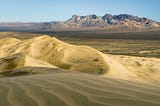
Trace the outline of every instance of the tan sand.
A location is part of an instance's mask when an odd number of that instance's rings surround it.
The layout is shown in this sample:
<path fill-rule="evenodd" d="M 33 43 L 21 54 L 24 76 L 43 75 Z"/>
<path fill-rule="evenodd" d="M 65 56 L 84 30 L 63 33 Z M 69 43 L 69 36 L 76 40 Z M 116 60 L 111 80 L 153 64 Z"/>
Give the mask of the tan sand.
<path fill-rule="evenodd" d="M 21 40 L 14 38 L 6 38 L 0 39 L 0 106 L 160 106 L 160 67 L 160 59 L 125 56 L 116 56 L 102 53 L 90 47 L 84 46 L 78 46 L 65 43 L 53 37 L 53 38 L 46 35 L 23 40 Z M 7 33 L 9 37 L 11 33 Z M 17 37 L 19 35 L 13 35 Z"/>
<path fill-rule="evenodd" d="M 139 57 L 130 56 L 114 55 L 108 55 L 110 54 L 106 55 L 113 59 L 117 61 L 123 65 L 126 69 L 133 73 L 138 77 L 144 80 L 145 82 L 160 83 L 160 60 L 159 58 L 155 58 Z"/>
<path fill-rule="evenodd" d="M 2 43 L 3 45 L 0 49 L 0 57 L 2 58 L 6 58 L 9 56 L 11 56 L 17 54 L 22 54 L 26 56 L 28 56 L 34 59 L 46 62 L 60 68 L 66 69 L 74 71 L 78 71 L 95 74 L 102 74 L 108 71 L 108 67 L 109 68 L 107 64 L 104 60 L 101 53 L 98 51 L 92 48 L 85 46 L 78 46 L 72 45 L 62 42 L 55 38 L 51 38 L 51 37 L 44 35 L 46 36 L 42 36 L 29 39 L 20 41 L 17 42 L 19 43 L 12 44 L 8 44 Z M 4 41 L 3 39 L 0 41 Z M 12 38 L 11 41 L 13 40 Z"/>
<path fill-rule="evenodd" d="M 34 75 L 16 77 L 6 78 L 1 78 L 0 81 L 0 105 L 3 106 L 159 106 L 160 104 L 160 85 L 149 84 L 137 83 L 129 81 L 112 79 L 99 77 L 94 75 L 89 75 L 81 73 L 75 72 L 70 72 L 66 73 L 58 71 L 56 73 L 52 71 L 53 73 L 48 74 Z"/>

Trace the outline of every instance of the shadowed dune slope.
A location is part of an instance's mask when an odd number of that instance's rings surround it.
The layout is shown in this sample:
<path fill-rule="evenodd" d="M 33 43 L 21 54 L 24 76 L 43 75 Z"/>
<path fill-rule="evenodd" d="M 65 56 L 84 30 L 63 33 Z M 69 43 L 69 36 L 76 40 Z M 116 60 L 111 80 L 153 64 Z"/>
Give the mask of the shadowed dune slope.
<path fill-rule="evenodd" d="M 31 57 L 23 54 L 17 53 L 19 54 L 16 54 L 3 58 L 0 59 L 0 73 L 3 74 L 3 72 L 7 72 L 15 70 L 19 68 L 26 67 L 26 66 L 37 67 L 43 67 L 54 68 L 58 68 L 44 61 L 39 60 L 35 59 L 34 59 Z"/>
<path fill-rule="evenodd" d="M 57 72 L 51 71 L 54 73 L 46 74 L 41 74 L 26 76 L 3 78 L 0 79 L 0 105 L 3 106 L 159 106 L 160 104 L 160 85 L 148 84 L 135 83 L 133 82 L 122 80 L 118 80 L 106 78 L 99 77 L 94 75 L 90 75 L 82 73 L 74 72 L 65 72 L 55 71 Z"/>

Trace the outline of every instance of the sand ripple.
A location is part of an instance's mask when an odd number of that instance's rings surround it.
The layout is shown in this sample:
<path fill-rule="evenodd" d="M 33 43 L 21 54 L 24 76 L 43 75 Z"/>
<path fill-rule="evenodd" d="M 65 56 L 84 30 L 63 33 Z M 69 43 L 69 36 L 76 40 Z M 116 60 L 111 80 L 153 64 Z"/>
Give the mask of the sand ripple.
<path fill-rule="evenodd" d="M 67 72 L 69 73 L 59 72 L 61 73 L 43 74 L 26 76 L 22 76 L 7 78 L 1 78 L 0 81 L 0 105 L 3 106 L 159 106 L 160 104 L 160 85 L 148 84 L 139 83 L 122 80 L 103 78 L 97 76 L 74 72 Z"/>

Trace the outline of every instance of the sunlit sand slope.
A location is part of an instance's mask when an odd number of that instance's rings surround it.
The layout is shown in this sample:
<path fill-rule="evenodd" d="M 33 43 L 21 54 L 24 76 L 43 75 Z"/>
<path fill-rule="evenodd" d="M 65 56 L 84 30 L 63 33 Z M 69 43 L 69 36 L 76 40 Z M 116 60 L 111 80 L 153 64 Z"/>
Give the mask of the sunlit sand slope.
<path fill-rule="evenodd" d="M 33 65 L 33 61 L 32 64 L 29 63 L 30 60 L 30 62 L 34 59 L 46 62 L 60 68 L 66 69 L 74 71 L 78 71 L 95 74 L 102 74 L 107 72 L 109 68 L 108 64 L 105 61 L 101 53 L 98 51 L 90 47 L 84 46 L 77 46 L 65 43 L 55 38 L 50 37 L 45 35 L 45 36 L 36 37 L 29 39 L 20 41 L 20 40 L 13 38 L 5 38 L 0 40 L 1 44 L 0 51 L 0 58 L 6 58 L 5 60 L 9 57 L 15 55 L 17 56 L 14 62 L 17 60 L 18 61 L 20 61 L 22 59 L 20 59 L 18 55 L 23 55 L 24 58 L 22 60 L 26 60 L 25 62 L 28 62 L 25 64 L 28 64 Z M 9 43 L 12 42 L 14 43 Z"/>

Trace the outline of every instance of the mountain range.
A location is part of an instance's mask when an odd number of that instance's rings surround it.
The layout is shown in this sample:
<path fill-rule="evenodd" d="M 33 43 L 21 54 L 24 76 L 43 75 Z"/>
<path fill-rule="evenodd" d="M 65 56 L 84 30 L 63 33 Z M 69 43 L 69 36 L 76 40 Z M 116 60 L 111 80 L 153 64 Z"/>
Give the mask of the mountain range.
<path fill-rule="evenodd" d="M 94 15 L 79 16 L 81 15 L 74 15 L 69 19 L 65 21 L 61 21 L 43 22 L 35 22 L 25 23 L 19 22 L 11 23 L 0 23 L 0 30 L 3 31 L 10 31 L 8 30 L 15 31 L 51 31 L 76 30 L 108 30 L 125 29 L 129 29 L 134 30 L 139 29 L 139 30 L 160 28 L 160 23 L 148 18 L 143 17 L 143 18 L 140 17 L 127 14 L 122 14 L 116 15 L 106 14 L 103 16 L 99 16 L 92 14 Z"/>

